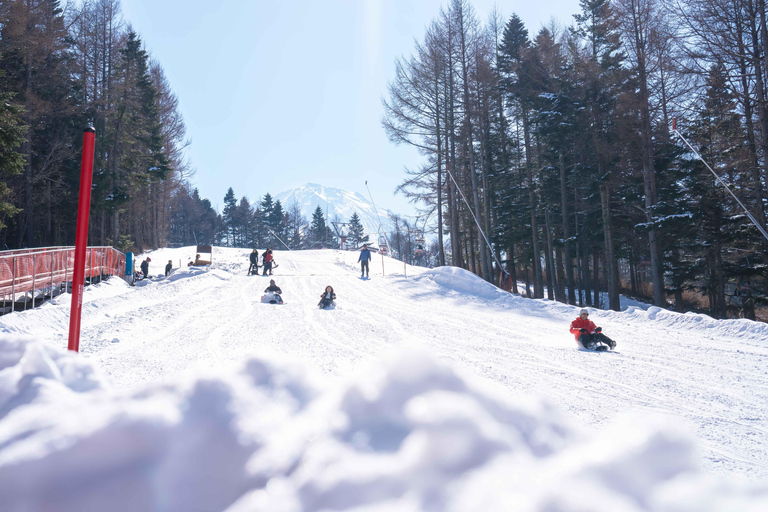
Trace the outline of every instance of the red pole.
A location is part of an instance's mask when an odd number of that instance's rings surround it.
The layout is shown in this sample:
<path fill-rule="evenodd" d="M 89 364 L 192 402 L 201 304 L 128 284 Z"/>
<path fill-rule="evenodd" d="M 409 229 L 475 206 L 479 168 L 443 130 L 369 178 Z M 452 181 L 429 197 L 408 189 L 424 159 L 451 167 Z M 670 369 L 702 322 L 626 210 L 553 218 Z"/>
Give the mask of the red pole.
<path fill-rule="evenodd" d="M 79 344 L 82 302 L 87 245 L 94 155 L 95 139 L 95 130 L 92 126 L 84 129 L 83 140 L 83 146 L 76 235 L 76 243 L 72 287 L 72 295 L 68 350 L 79 351 Z"/>

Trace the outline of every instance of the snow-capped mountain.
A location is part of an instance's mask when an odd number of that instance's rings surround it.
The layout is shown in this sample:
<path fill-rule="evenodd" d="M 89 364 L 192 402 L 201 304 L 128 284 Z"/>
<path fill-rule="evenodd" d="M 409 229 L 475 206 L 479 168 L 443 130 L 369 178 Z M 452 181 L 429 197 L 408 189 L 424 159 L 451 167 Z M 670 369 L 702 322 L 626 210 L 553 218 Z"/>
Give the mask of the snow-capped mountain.
<path fill-rule="evenodd" d="M 321 209 L 329 226 L 332 221 L 347 222 L 356 211 L 365 229 L 365 233 L 370 235 L 370 241 L 374 244 L 378 240 L 379 222 L 374 205 L 360 193 L 309 183 L 291 190 L 285 191 L 273 196 L 273 200 L 279 200 L 283 206 L 284 211 L 290 209 L 294 203 L 298 204 L 301 208 L 303 215 L 311 222 L 312 216 L 318 205 Z M 391 231 L 391 225 L 389 219 L 390 211 L 378 206 L 378 210 L 383 228 L 387 232 Z"/>

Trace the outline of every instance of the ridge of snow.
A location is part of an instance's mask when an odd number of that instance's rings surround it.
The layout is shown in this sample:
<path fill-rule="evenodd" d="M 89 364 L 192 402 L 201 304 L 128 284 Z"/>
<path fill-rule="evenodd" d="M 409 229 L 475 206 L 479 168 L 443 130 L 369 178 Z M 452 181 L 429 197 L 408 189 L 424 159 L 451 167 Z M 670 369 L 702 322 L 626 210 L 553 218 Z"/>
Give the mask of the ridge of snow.
<path fill-rule="evenodd" d="M 641 322 L 652 321 L 659 327 L 705 330 L 709 334 L 716 333 L 745 339 L 768 348 L 768 324 L 744 319 L 732 319 L 718 320 L 707 315 L 690 312 L 681 313 L 654 306 L 645 309 L 634 306 L 630 306 L 620 312 L 587 307 L 591 313 L 598 312 L 601 317 L 621 321 L 630 318 Z M 543 312 L 559 311 L 578 316 L 579 307 L 542 299 L 531 300 L 518 295 L 510 294 L 466 270 L 458 267 L 445 266 L 427 270 L 415 278 L 417 282 L 428 281 L 453 292 L 470 296 L 485 301 L 502 301 L 520 309 Z"/>

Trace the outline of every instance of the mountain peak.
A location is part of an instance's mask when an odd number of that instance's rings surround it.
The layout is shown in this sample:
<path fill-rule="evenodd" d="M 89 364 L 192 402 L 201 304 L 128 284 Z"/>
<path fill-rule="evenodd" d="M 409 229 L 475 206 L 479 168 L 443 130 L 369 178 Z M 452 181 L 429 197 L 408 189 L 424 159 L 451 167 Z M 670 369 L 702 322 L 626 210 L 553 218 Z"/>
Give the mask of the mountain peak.
<path fill-rule="evenodd" d="M 310 221 L 315 210 L 319 206 L 324 213 L 327 222 L 348 222 L 353 213 L 357 213 L 365 230 L 365 233 L 371 235 L 372 240 L 378 237 L 380 216 L 384 231 L 390 231 L 391 227 L 389 219 L 390 211 L 385 209 L 378 209 L 378 217 L 375 206 L 360 193 L 313 183 L 307 183 L 301 186 L 276 194 L 273 200 L 279 200 L 285 209 L 291 209 L 294 204 L 298 204 L 304 216 Z"/>

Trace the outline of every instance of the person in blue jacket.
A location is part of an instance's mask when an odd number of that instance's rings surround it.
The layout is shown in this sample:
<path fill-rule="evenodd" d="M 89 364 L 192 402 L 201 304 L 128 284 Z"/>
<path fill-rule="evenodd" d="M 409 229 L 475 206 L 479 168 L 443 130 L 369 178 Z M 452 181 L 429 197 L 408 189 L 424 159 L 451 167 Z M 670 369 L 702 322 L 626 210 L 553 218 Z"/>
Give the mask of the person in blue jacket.
<path fill-rule="evenodd" d="M 362 249 L 358 260 L 361 264 L 361 277 L 368 277 L 369 271 L 369 262 L 371 259 L 371 253 L 368 249 L 366 244 L 364 244 Z"/>

